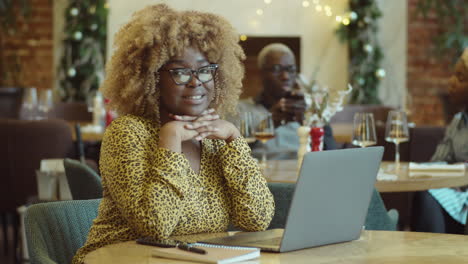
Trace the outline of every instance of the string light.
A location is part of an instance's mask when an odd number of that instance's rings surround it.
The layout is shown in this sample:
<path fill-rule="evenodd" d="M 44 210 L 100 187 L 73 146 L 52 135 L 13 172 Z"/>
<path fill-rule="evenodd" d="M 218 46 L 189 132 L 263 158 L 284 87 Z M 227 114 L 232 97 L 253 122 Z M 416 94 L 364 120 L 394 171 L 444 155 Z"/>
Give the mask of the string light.
<path fill-rule="evenodd" d="M 311 1 L 315 6 L 315 10 L 316 12 L 320 12 L 324 11 L 324 14 L 329 17 L 332 17 L 333 15 L 332 9 L 330 5 L 322 5 L 320 4 L 320 0 L 302 0 L 302 7 L 307 8 L 311 5 Z M 339 15 L 335 16 L 335 18 L 336 22 L 341 23 L 346 26 L 350 24 L 352 20 L 353 21 L 357 20 L 357 15 L 355 12 L 351 11 L 350 13 L 343 15 Z M 256 11 L 256 15 L 262 16 L 264 13 L 264 9 L 260 8 L 259 7 Z M 263 0 L 264 3 L 268 5 L 272 4 L 272 0 Z"/>
<path fill-rule="evenodd" d="M 240 40 L 242 41 L 246 41 L 247 40 L 247 36 L 245 35 L 240 35 Z"/>
<path fill-rule="evenodd" d="M 332 17 L 331 7 L 327 5 L 325 5 L 324 8 L 326 15 L 330 17 L 331 15 Z"/>
<path fill-rule="evenodd" d="M 350 20 L 347 18 L 345 18 L 342 20 L 342 24 L 346 26 L 350 24 Z"/>
<path fill-rule="evenodd" d="M 77 8 L 73 8 L 70 10 L 70 14 L 73 16 L 77 16 L 79 14 L 79 10 Z"/>

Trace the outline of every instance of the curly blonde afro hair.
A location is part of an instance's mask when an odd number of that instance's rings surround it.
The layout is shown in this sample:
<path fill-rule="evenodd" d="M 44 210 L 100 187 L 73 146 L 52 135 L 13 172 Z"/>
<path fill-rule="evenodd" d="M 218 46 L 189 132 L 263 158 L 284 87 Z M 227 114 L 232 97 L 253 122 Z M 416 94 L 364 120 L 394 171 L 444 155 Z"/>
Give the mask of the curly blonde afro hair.
<path fill-rule="evenodd" d="M 211 105 L 222 115 L 228 112 L 234 112 L 241 91 L 244 69 L 241 61 L 245 59 L 245 54 L 238 43 L 239 39 L 235 30 L 228 21 L 217 15 L 195 11 L 176 11 L 163 4 L 159 4 L 147 7 L 134 13 L 130 22 L 122 27 L 116 35 L 114 44 L 115 52 L 106 67 L 106 78 L 100 89 L 105 97 L 110 99 L 109 108 L 116 110 L 120 115 L 129 114 L 141 116 L 159 121 L 159 93 L 158 84 L 159 76 L 158 71 L 172 56 L 180 56 L 187 47 L 196 47 L 203 53 L 211 63 L 215 63 L 219 65 L 215 78 L 215 98 Z"/>
<path fill-rule="evenodd" d="M 465 107 L 468 111 L 468 99 L 467 101 L 468 95 L 468 46 L 464 51 L 461 56 L 458 60 L 455 66 L 455 71 L 449 81 L 449 85 L 448 94 L 451 102 L 457 106 Z"/>

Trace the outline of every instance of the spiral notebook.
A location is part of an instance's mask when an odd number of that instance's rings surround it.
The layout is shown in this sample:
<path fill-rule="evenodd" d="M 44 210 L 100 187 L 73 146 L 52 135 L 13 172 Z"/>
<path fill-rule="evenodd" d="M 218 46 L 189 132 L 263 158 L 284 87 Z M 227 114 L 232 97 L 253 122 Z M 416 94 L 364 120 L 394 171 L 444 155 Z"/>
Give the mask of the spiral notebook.
<path fill-rule="evenodd" d="M 260 256 L 260 248 L 246 247 L 226 246 L 206 244 L 204 243 L 196 243 L 191 246 L 203 249 L 208 253 L 204 254 L 199 254 L 192 252 L 185 251 L 178 248 L 156 248 L 151 251 L 152 257 L 159 257 L 171 259 L 184 260 L 192 261 L 202 263 L 207 263 L 224 264 L 233 263 L 256 258 Z"/>

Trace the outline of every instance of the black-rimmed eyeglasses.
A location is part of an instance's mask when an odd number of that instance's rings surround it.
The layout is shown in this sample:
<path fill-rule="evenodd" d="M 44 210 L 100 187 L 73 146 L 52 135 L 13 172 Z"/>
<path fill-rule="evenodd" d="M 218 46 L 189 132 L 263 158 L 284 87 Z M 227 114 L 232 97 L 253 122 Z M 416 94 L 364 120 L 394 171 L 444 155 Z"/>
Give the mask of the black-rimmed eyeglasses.
<path fill-rule="evenodd" d="M 295 74 L 297 73 L 297 69 L 295 65 L 284 65 L 276 64 L 269 67 L 265 69 L 265 70 L 270 72 L 274 74 L 278 74 L 284 72 L 286 72 L 290 74 Z"/>
<path fill-rule="evenodd" d="M 211 81 L 214 77 L 218 68 L 218 64 L 209 64 L 211 65 L 203 66 L 196 70 L 194 70 L 187 68 L 162 69 L 159 71 L 169 71 L 170 75 L 174 82 L 178 85 L 183 85 L 187 84 L 191 82 L 194 75 L 201 83 L 205 83 Z"/>

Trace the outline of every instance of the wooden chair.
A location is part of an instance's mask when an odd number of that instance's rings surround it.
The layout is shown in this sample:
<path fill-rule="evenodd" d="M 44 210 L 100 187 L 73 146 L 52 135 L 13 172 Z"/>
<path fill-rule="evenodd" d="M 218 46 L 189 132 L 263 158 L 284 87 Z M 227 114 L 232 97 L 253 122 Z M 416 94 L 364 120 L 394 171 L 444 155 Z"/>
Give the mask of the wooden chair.
<path fill-rule="evenodd" d="M 57 102 L 54 106 L 49 116 L 52 118 L 61 119 L 68 121 L 88 123 L 92 123 L 92 113 L 88 111 L 88 107 L 86 103 L 80 102 Z"/>
<path fill-rule="evenodd" d="M 23 92 L 23 88 L 4 87 L 0 87 L 0 118 L 19 119 L 22 98 Z"/>
<path fill-rule="evenodd" d="M 50 120 L 32 121 L 20 120 L 0 119 L 0 162 L 2 170 L 0 178 L 0 213 L 4 219 L 9 215 L 13 216 L 14 244 L 16 247 L 18 239 L 18 225 L 19 217 L 17 213 L 17 208 L 28 203 L 31 197 L 37 196 L 36 170 L 40 169 L 40 163 L 41 159 L 63 158 L 67 157 L 73 154 L 74 150 L 71 131 L 67 123 L 61 120 Z M 5 244 L 8 241 L 6 235 Z"/>

